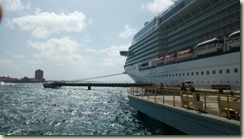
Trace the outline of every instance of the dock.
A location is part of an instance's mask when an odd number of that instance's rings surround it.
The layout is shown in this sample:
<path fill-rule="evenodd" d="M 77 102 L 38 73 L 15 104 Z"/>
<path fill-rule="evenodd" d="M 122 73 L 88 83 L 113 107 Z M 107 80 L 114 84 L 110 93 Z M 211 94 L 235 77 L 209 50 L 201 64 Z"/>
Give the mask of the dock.
<path fill-rule="evenodd" d="M 88 90 L 91 90 L 92 85 L 94 87 L 136 87 L 151 86 L 151 84 L 146 84 L 130 83 L 102 83 L 82 82 L 84 83 L 80 82 L 47 82 L 43 84 L 43 87 L 46 88 L 58 88 L 64 86 L 84 86 L 88 87 Z"/>
<path fill-rule="evenodd" d="M 215 93 L 202 90 L 202 88 L 200 92 L 183 92 L 177 88 L 162 88 L 164 89 L 150 87 L 146 88 L 142 87 L 141 88 L 133 87 L 129 96 L 128 94 L 129 101 L 129 105 L 134 108 L 138 111 L 162 122 L 170 126 L 187 134 L 192 135 L 241 135 L 241 129 L 240 125 L 241 121 L 240 117 L 241 113 L 240 112 L 241 110 L 240 95 L 231 96 L 226 93 L 224 94 Z M 193 99 L 196 94 L 200 95 L 200 102 Z M 231 99 L 235 99 L 239 99 L 235 101 L 235 102 Z M 236 104 L 232 106 L 233 101 Z M 221 101 L 224 101 L 224 103 L 220 104 Z M 235 114 L 231 115 L 234 110 Z M 219 97 L 222 100 L 218 100 Z M 221 107 L 222 104 L 225 107 Z"/>

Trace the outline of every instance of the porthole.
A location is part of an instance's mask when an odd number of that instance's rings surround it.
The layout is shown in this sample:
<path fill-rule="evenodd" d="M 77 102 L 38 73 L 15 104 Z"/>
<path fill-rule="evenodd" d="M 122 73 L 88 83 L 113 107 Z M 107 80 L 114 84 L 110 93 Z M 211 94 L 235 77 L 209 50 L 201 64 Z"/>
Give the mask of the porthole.
<path fill-rule="evenodd" d="M 222 74 L 222 70 L 219 70 L 219 74 Z"/>
<path fill-rule="evenodd" d="M 234 70 L 234 73 L 238 73 L 238 69 L 236 67 Z"/>
<path fill-rule="evenodd" d="M 197 75 L 200 73 L 196 72 L 196 76 Z"/>
<path fill-rule="evenodd" d="M 194 74 L 194 72 L 191 72 L 192 77 Z"/>
<path fill-rule="evenodd" d="M 213 69 L 212 74 L 216 74 L 216 71 L 214 70 Z"/>
<path fill-rule="evenodd" d="M 201 75 L 204 75 L 204 71 L 201 71 Z"/>
<path fill-rule="evenodd" d="M 226 69 L 226 73 L 230 73 L 230 69 Z"/>
<path fill-rule="evenodd" d="M 207 73 L 208 76 L 210 72 L 209 71 L 205 72 Z"/>

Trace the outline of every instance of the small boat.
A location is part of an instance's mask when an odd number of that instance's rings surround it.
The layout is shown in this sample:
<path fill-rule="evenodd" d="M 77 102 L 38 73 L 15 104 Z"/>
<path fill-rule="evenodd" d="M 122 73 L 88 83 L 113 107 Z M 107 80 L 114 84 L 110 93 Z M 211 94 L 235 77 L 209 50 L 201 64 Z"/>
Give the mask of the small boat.
<path fill-rule="evenodd" d="M 171 62 L 175 60 L 176 60 L 177 55 L 175 54 L 177 53 L 172 53 L 174 54 L 167 55 L 164 57 L 164 61 L 167 62 Z"/>
<path fill-rule="evenodd" d="M 45 82 L 43 85 L 44 88 L 57 88 L 61 87 L 61 84 L 57 82 Z"/>
<path fill-rule="evenodd" d="M 230 34 L 227 39 L 227 44 L 232 48 L 240 47 L 240 30 L 238 31 L 236 31 Z"/>
<path fill-rule="evenodd" d="M 223 40 L 217 38 L 213 38 L 213 39 L 208 40 L 198 44 L 195 46 L 195 50 L 194 50 L 197 55 L 203 55 L 219 51 L 220 50 L 222 50 L 224 44 Z"/>
<path fill-rule="evenodd" d="M 177 53 L 177 60 L 184 60 L 189 59 L 193 57 L 193 49 L 186 49 L 188 50 L 181 51 Z"/>

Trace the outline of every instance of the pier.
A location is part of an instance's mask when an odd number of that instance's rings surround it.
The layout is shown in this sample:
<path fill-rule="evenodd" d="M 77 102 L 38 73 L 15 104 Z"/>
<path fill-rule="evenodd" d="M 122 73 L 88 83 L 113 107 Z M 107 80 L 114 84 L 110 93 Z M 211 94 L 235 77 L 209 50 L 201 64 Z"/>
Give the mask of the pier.
<path fill-rule="evenodd" d="M 239 90 L 235 88 L 231 90 L 235 94 L 230 94 L 226 91 L 219 93 L 211 88 L 196 88 L 197 91 L 193 92 L 187 91 L 182 91 L 178 88 L 170 87 L 166 87 L 162 88 L 158 87 L 132 87 L 130 96 L 128 94 L 129 102 L 130 106 L 134 108 L 138 111 L 160 121 L 185 133 L 191 135 L 241 135 L 240 118 L 241 114 L 241 101 L 240 94 Z M 199 101 L 195 96 L 200 95 Z"/>
<path fill-rule="evenodd" d="M 136 87 L 151 86 L 151 84 L 144 84 L 128 83 L 99 83 L 83 82 L 85 83 L 79 82 L 47 82 L 43 84 L 43 87 L 46 88 L 58 88 L 64 86 L 87 86 L 89 91 L 90 91 L 92 86 L 97 87 Z"/>

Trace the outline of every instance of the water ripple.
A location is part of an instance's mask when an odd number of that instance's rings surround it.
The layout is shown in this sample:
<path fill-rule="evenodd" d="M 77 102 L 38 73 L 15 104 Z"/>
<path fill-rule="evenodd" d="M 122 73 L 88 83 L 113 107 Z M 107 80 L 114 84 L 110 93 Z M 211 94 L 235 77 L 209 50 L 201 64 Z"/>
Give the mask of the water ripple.
<path fill-rule="evenodd" d="M 102 88 L 94 87 L 89 91 L 81 87 L 65 87 L 58 89 L 44 89 L 41 84 L 16 84 L 9 86 L 0 86 L 0 132 L 1 135 L 149 135 L 154 134 L 152 135 L 164 134 L 164 130 L 162 125 L 153 124 L 152 127 L 147 127 L 145 123 L 138 116 L 136 111 L 128 105 L 128 89 L 122 88 Z M 150 123 L 154 122 L 150 119 Z"/>

